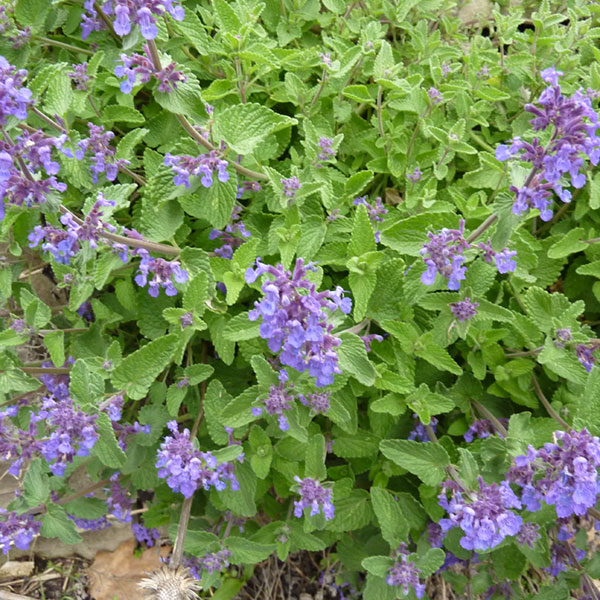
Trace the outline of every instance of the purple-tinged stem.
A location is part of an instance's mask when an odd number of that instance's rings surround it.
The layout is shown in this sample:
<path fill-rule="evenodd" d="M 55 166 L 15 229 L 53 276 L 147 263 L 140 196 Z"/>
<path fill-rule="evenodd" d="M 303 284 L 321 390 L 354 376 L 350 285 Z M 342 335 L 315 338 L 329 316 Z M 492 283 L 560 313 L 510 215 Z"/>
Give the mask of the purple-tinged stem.
<path fill-rule="evenodd" d="M 553 418 L 567 431 L 571 429 L 571 427 L 555 410 L 551 405 L 543 393 L 535 375 L 531 377 L 537 395 L 540 401 L 552 418 Z"/>
<path fill-rule="evenodd" d="M 490 421 L 499 434 L 505 438 L 508 436 L 508 432 L 502 424 L 486 407 L 479 402 L 471 399 L 472 404 L 484 417 Z"/>

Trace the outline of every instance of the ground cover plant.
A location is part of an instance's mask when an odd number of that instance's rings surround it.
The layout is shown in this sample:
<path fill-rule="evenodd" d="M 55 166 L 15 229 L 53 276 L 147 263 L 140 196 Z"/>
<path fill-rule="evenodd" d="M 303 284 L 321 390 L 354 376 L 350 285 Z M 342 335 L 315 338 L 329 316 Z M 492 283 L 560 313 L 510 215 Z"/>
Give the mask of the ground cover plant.
<path fill-rule="evenodd" d="M 190 595 L 233 598 L 262 562 L 304 551 L 329 553 L 320 577 L 341 598 L 389 599 L 434 597 L 439 582 L 457 598 L 599 598 L 600 560 L 595 552 L 600 454 L 600 377 L 596 328 L 600 322 L 600 143 L 598 118 L 600 6 L 585 1 L 498 3 L 469 17 L 454 0 L 234 0 L 19 0 L 0 3 L 0 209 L 2 328 L 0 335 L 0 455 L 20 487 L 0 518 L 0 547 L 30 549 L 37 534 L 75 544 L 84 530 L 108 527 L 113 519 L 130 522 L 140 544 L 151 546 L 167 530 L 174 546 L 168 567 L 143 583 L 151 594 L 173 576 Z M 72 473 L 87 475 L 89 486 L 74 489 Z"/>

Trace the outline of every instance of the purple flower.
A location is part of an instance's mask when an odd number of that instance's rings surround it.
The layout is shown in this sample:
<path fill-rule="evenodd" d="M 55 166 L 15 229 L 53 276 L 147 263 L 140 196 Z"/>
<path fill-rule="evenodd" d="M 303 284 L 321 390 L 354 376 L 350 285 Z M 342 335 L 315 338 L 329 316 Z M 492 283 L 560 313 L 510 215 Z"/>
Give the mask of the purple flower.
<path fill-rule="evenodd" d="M 115 137 L 112 131 L 104 131 L 104 126 L 97 126 L 90 122 L 88 126 L 91 135 L 77 143 L 78 149 L 74 154 L 69 148 L 62 148 L 63 153 L 68 157 L 81 160 L 88 151 L 91 155 L 91 162 L 92 182 L 97 183 L 99 174 L 104 173 L 108 181 L 115 181 L 119 168 L 128 165 L 130 161 L 115 158 L 116 149 L 110 145 L 110 141 Z"/>
<path fill-rule="evenodd" d="M 522 524 L 522 518 L 509 509 L 516 508 L 521 508 L 521 503 L 509 486 L 507 482 L 487 484 L 479 477 L 479 491 L 463 492 L 454 481 L 448 480 L 442 484 L 442 491 L 439 496 L 439 505 L 447 511 L 448 517 L 438 521 L 444 533 L 455 527 L 460 528 L 464 534 L 460 541 L 460 545 L 467 550 L 487 550 L 495 547 L 501 543 L 506 536 L 515 536 L 519 531 Z"/>
<path fill-rule="evenodd" d="M 96 531 L 105 529 L 111 527 L 111 525 L 106 516 L 101 517 L 97 519 L 90 519 L 78 518 L 72 515 L 67 515 L 69 519 L 73 521 L 78 528 L 87 531 Z"/>
<path fill-rule="evenodd" d="M 147 250 L 140 248 L 135 252 L 141 259 L 134 281 L 141 287 L 148 285 L 148 293 L 153 297 L 158 297 L 161 288 L 163 288 L 167 296 L 173 296 L 177 294 L 177 290 L 173 283 L 173 279 L 176 283 L 185 283 L 188 279 L 188 273 L 180 265 L 179 261 L 167 261 L 161 258 L 154 258 L 150 256 Z M 150 274 L 154 276 L 149 280 Z"/>
<path fill-rule="evenodd" d="M 543 448 L 536 450 L 530 444 L 527 454 L 515 457 L 515 463 L 507 472 L 507 479 L 522 488 L 522 500 L 528 510 L 533 511 L 539 510 L 542 501 L 550 505 L 554 505 L 559 518 L 566 518 L 572 515 L 583 516 L 587 514 L 588 509 L 595 505 L 600 487 L 597 470 L 600 465 L 600 440 L 584 429 L 580 432 L 574 431 L 567 432 L 555 431 L 556 443 L 546 443 Z"/>
<path fill-rule="evenodd" d="M 501 161 L 517 157 L 522 160 L 530 163 L 532 168 L 521 189 L 511 185 L 510 190 L 516 194 L 512 212 L 519 215 L 532 208 L 539 208 L 541 220 L 548 221 L 552 218 L 552 191 L 565 203 L 570 202 L 572 195 L 570 191 L 563 188 L 567 176 L 574 188 L 578 189 L 585 185 L 586 175 L 582 172 L 583 162 L 582 154 L 586 156 L 592 165 L 597 165 L 600 160 L 600 138 L 595 134 L 599 126 L 598 115 L 592 106 L 592 94 L 577 91 L 569 99 L 563 95 L 559 83 L 559 77 L 564 74 L 551 67 L 541 72 L 542 79 L 551 85 L 543 91 L 538 100 L 538 106 L 531 104 L 525 105 L 525 110 L 533 114 L 534 118 L 530 122 L 534 130 L 543 131 L 552 126 L 552 137 L 544 147 L 538 137 L 534 137 L 530 143 L 515 137 L 509 146 L 502 144 L 496 149 L 496 158 Z"/>
<path fill-rule="evenodd" d="M 89 65 L 86 63 L 82 63 L 80 64 L 73 64 L 73 71 L 67 74 L 74 82 L 77 90 L 88 91 L 88 84 L 90 77 L 87 70 Z"/>
<path fill-rule="evenodd" d="M 366 351 L 369 352 L 371 351 L 371 345 L 373 341 L 382 342 L 384 338 L 384 337 L 378 334 L 366 334 L 368 335 L 361 336 L 361 341 L 362 340 L 365 346 Z"/>
<path fill-rule="evenodd" d="M 236 199 L 241 199 L 246 192 L 257 192 L 262 190 L 262 186 L 258 182 L 254 181 L 246 181 L 241 183 L 238 187 L 236 195 Z"/>
<path fill-rule="evenodd" d="M 213 229 L 209 235 L 209 239 L 220 239 L 222 242 L 222 247 L 215 249 L 215 254 L 224 258 L 232 259 L 234 250 L 241 246 L 247 238 L 251 237 L 251 233 L 246 228 L 244 224 L 240 219 L 242 210 L 242 206 L 236 205 L 233 210 L 230 223 L 222 230 Z"/>
<path fill-rule="evenodd" d="M 314 270 L 312 264 L 304 265 L 303 259 L 298 258 L 293 273 L 279 265 L 275 267 L 261 263 L 260 258 L 256 260 L 256 268 L 249 267 L 245 274 L 246 282 L 251 284 L 260 276 L 266 273 L 275 278 L 266 280 L 261 288 L 264 294 L 263 300 L 255 302 L 255 307 L 249 314 L 250 320 L 263 319 L 260 328 L 260 336 L 268 341 L 269 349 L 273 352 L 279 352 L 279 359 L 283 365 L 290 366 L 301 372 L 308 370 L 310 375 L 316 378 L 316 387 L 323 387 L 332 383 L 335 373 L 341 373 L 338 364 L 337 348 L 342 341 L 332 334 L 333 326 L 327 323 L 328 314 L 338 309 L 347 314 L 352 306 L 350 299 L 343 297 L 344 291 L 340 286 L 334 291 L 317 292 L 315 284 L 306 278 L 307 270 Z"/>
<path fill-rule="evenodd" d="M 156 541 L 160 540 L 160 534 L 158 530 L 153 528 L 146 528 L 143 524 L 139 523 L 132 523 L 132 530 L 138 542 L 144 544 L 148 547 L 153 547 Z"/>
<path fill-rule="evenodd" d="M 216 149 L 211 151 L 194 157 L 187 155 L 174 156 L 167 152 L 164 158 L 164 166 L 171 166 L 174 174 L 174 180 L 175 185 L 183 185 L 189 188 L 190 184 L 189 177 L 193 175 L 201 178 L 201 183 L 205 188 L 210 188 L 213 183 L 213 174 L 217 171 L 217 177 L 220 182 L 227 182 L 229 178 L 229 174 L 227 171 L 227 162 L 219 158 L 220 154 Z"/>
<path fill-rule="evenodd" d="M 377 197 L 375 201 L 375 206 L 373 206 L 366 201 L 366 197 L 359 197 L 354 199 L 353 204 L 357 206 L 362 204 L 366 207 L 371 223 L 379 222 L 383 222 L 383 215 L 387 214 L 388 210 L 383 205 L 381 197 Z M 376 231 L 375 234 L 376 242 L 380 243 L 380 231 Z"/>
<path fill-rule="evenodd" d="M 179 0 L 106 0 L 101 6 L 104 13 L 110 16 L 114 16 L 113 27 L 116 34 L 124 37 L 130 33 L 134 25 L 139 25 L 142 36 L 146 39 L 154 39 L 158 33 L 156 22 L 157 18 L 166 12 L 170 14 L 172 18 L 178 21 L 183 20 L 185 14 Z M 85 0 L 84 5 L 86 12 L 82 16 L 82 38 L 86 39 L 92 31 L 100 31 L 105 29 L 105 25 L 98 15 L 95 9 L 93 0 Z"/>
<path fill-rule="evenodd" d="M 220 491 L 224 490 L 229 482 L 232 490 L 239 490 L 239 485 L 234 473 L 233 463 L 223 463 L 218 465 L 215 457 L 209 452 L 202 452 L 195 449 L 190 437 L 189 429 L 179 432 L 176 421 L 170 421 L 167 426 L 173 435 L 166 437 L 160 448 L 156 465 L 159 477 L 166 479 L 169 486 L 174 492 L 180 492 L 186 497 L 191 497 L 200 486 L 207 491 L 212 487 Z"/>
<path fill-rule="evenodd" d="M 449 65 L 445 62 L 443 62 L 441 66 L 441 69 L 442 77 L 445 78 L 451 73 L 451 66 Z"/>
<path fill-rule="evenodd" d="M 193 315 L 191 312 L 187 312 L 180 317 L 180 323 L 182 328 L 190 327 L 193 323 Z"/>
<path fill-rule="evenodd" d="M 301 188 L 301 184 L 296 176 L 293 176 L 289 178 L 282 178 L 281 182 L 283 186 L 283 193 L 292 200 L 296 198 L 296 191 Z"/>
<path fill-rule="evenodd" d="M 594 355 L 594 352 L 598 349 L 599 345 L 596 343 L 590 343 L 588 344 L 581 344 L 577 345 L 576 350 L 577 357 L 579 361 L 585 368 L 588 373 L 589 373 L 594 365 L 597 361 L 597 359 Z"/>
<path fill-rule="evenodd" d="M 292 386 L 290 384 L 286 385 L 288 380 L 288 376 L 286 371 L 282 369 L 279 375 L 280 382 L 277 386 L 272 385 L 269 390 L 268 396 L 264 401 L 264 410 L 271 415 L 277 415 L 280 429 L 286 432 L 289 428 L 289 423 L 283 412 L 291 409 L 294 397 L 287 388 Z M 257 407 L 251 410 L 256 417 L 262 413 L 261 409 Z"/>
<path fill-rule="evenodd" d="M 398 550 L 398 556 L 401 560 L 395 562 L 393 566 L 389 569 L 386 579 L 387 585 L 395 587 L 401 587 L 403 595 L 407 597 L 412 587 L 417 598 L 422 598 L 425 592 L 425 584 L 419 582 L 419 576 L 422 572 L 416 567 L 414 562 L 408 559 L 409 554 L 406 544 L 402 543 Z"/>
<path fill-rule="evenodd" d="M 443 96 L 436 88 L 432 87 L 427 91 L 427 94 L 433 105 L 437 105 L 443 101 Z"/>
<path fill-rule="evenodd" d="M 332 147 L 333 143 L 333 139 L 327 137 L 321 136 L 318 144 L 320 149 L 318 156 L 321 161 L 333 160 L 335 157 L 335 151 Z"/>
<path fill-rule="evenodd" d="M 35 521 L 33 515 L 29 515 L 25 514 L 19 515 L 15 512 L 10 512 L 5 509 L 0 509 L 0 515 L 2 515 L 2 520 L 0 520 L 0 548 L 6 556 L 12 545 L 21 550 L 28 550 L 32 540 L 40 532 L 42 524 L 40 521 Z"/>
<path fill-rule="evenodd" d="M 424 425 L 416 414 L 413 414 L 413 419 L 415 420 L 415 424 L 408 436 L 407 440 L 414 440 L 422 442 L 428 442 L 432 441 L 430 438 Z M 429 425 L 435 433 L 438 423 L 438 419 L 435 417 L 431 417 Z"/>
<path fill-rule="evenodd" d="M 37 246 L 44 240 L 44 242 L 41 247 L 43 251 L 49 252 L 58 263 L 70 265 L 71 260 L 77 253 L 80 249 L 77 237 L 74 233 L 60 229 L 50 225 L 43 226 L 35 226 L 28 236 L 29 241 L 29 245 L 32 249 Z"/>
<path fill-rule="evenodd" d="M 413 183 L 417 182 L 421 180 L 423 174 L 418 166 L 414 169 L 413 173 L 407 175 L 407 179 Z"/>
<path fill-rule="evenodd" d="M 27 76 L 27 70 L 17 70 L 15 66 L 10 65 L 4 57 L 0 55 L 0 125 L 6 125 L 8 116 L 12 115 L 21 120 L 27 119 L 27 108 L 34 103 L 31 90 L 23 86 L 23 82 Z"/>
<path fill-rule="evenodd" d="M 328 391 L 316 392 L 305 395 L 299 394 L 298 399 L 302 404 L 311 408 L 316 414 L 327 414 L 330 407 L 330 392 Z"/>
<path fill-rule="evenodd" d="M 528 545 L 532 549 L 535 544 L 541 537 L 539 530 L 540 526 L 536 523 L 524 523 L 521 528 L 521 529 L 517 535 L 517 542 L 522 546 Z"/>
<path fill-rule="evenodd" d="M 426 271 L 421 275 L 421 281 L 426 285 L 432 285 L 435 280 L 436 274 L 439 273 L 448 280 L 448 289 L 457 291 L 460 287 L 460 281 L 465 278 L 466 267 L 463 266 L 464 259 L 463 252 L 471 246 L 464 238 L 464 229 L 465 221 L 461 220 L 458 230 L 444 228 L 438 234 L 428 233 L 429 242 L 424 244 L 420 252 L 427 267 Z"/>
<path fill-rule="evenodd" d="M 216 552 L 209 553 L 201 557 L 184 557 L 182 562 L 183 566 L 187 567 L 194 578 L 200 580 L 202 577 L 202 571 L 205 570 L 210 574 L 221 572 L 229 566 L 229 561 L 232 555 L 228 549 L 224 548 Z"/>
<path fill-rule="evenodd" d="M 120 86 L 121 92 L 128 94 L 132 91 L 138 76 L 139 76 L 142 83 L 148 83 L 153 76 L 159 83 L 157 91 L 164 92 L 170 92 L 177 88 L 178 84 L 187 80 L 187 78 L 182 71 L 176 71 L 176 63 L 172 62 L 166 67 L 156 70 L 151 60 L 146 56 L 135 53 L 129 56 L 123 53 L 119 56 L 123 64 L 115 67 L 114 74 L 118 77 L 125 77 Z M 147 46 L 145 44 L 144 49 L 148 57 L 150 53 Z"/>
<path fill-rule="evenodd" d="M 504 274 L 509 272 L 513 272 L 516 268 L 516 262 L 511 258 L 517 255 L 517 251 L 510 251 L 506 248 L 500 252 L 497 252 L 495 256 L 496 261 L 496 265 L 499 273 Z"/>
<path fill-rule="evenodd" d="M 482 439 L 489 437 L 497 433 L 492 422 L 487 419 L 480 419 L 473 422 L 463 437 L 466 442 L 471 443 L 475 437 Z M 508 419 L 500 417 L 499 422 L 506 427 L 508 424 Z M 500 433 L 497 434 L 502 437 Z"/>
<path fill-rule="evenodd" d="M 294 476 L 294 480 L 298 483 L 298 492 L 300 496 L 300 500 L 294 502 L 294 515 L 297 517 L 302 517 L 304 509 L 310 507 L 311 511 L 309 515 L 313 516 L 318 514 L 322 511 L 326 520 L 331 520 L 334 516 L 335 509 L 332 500 L 332 490 L 323 487 L 318 480 L 308 477 L 301 479 L 297 476 Z"/>
<path fill-rule="evenodd" d="M 453 314 L 459 322 L 463 322 L 469 320 L 477 314 L 477 310 L 476 310 L 479 305 L 477 302 L 472 302 L 469 297 L 465 297 L 464 300 L 449 304 Z"/>

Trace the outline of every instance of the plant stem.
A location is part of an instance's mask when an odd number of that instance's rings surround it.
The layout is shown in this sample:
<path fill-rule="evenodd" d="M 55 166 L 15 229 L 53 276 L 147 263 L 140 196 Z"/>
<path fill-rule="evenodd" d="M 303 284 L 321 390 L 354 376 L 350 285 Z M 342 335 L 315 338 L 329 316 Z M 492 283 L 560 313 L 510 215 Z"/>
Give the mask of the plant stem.
<path fill-rule="evenodd" d="M 514 352 L 510 353 L 506 353 L 505 356 L 509 358 L 518 357 L 522 357 L 533 356 L 541 352 L 544 348 L 544 346 L 539 346 L 539 347 L 532 349 L 533 350 Z"/>
<path fill-rule="evenodd" d="M 106 25 L 112 37 L 113 37 L 119 42 L 121 42 L 121 38 L 118 36 L 114 30 L 113 24 L 103 11 L 98 2 L 94 2 L 94 8 L 102 20 Z"/>
<path fill-rule="evenodd" d="M 88 331 L 88 328 L 66 328 L 64 329 L 42 329 L 38 331 L 39 336 L 40 335 L 44 335 L 55 332 L 56 331 L 61 331 L 65 333 L 75 333 L 84 332 Z"/>
<path fill-rule="evenodd" d="M 572 427 L 559 415 L 551 405 L 543 393 L 535 375 L 533 375 L 532 380 L 536 393 L 540 401 L 552 418 L 554 418 L 564 429 L 568 430 Z"/>
<path fill-rule="evenodd" d="M 472 243 L 476 239 L 482 234 L 492 225 L 498 220 L 498 216 L 494 213 L 487 217 L 485 221 L 470 234 L 466 240 L 468 243 Z"/>
<path fill-rule="evenodd" d="M 94 53 L 88 49 L 80 48 L 76 46 L 41 36 L 32 36 L 34 39 L 46 44 L 74 52 L 82 53 L 88 55 L 93 55 Z"/>
<path fill-rule="evenodd" d="M 33 375 L 50 374 L 70 374 L 70 368 L 50 367 L 29 367 L 23 366 L 19 367 L 23 372 L 28 373 Z M 0 371 L 1 372 L 5 371 Z"/>
<path fill-rule="evenodd" d="M 309 107 L 309 111 L 312 111 L 312 109 L 318 100 L 323 90 L 327 80 L 327 73 L 325 68 L 323 68 L 322 73 L 320 85 L 315 94 L 313 98 Z"/>
<path fill-rule="evenodd" d="M 471 400 L 472 405 L 486 418 L 489 420 L 500 435 L 505 438 L 508 436 L 508 432 L 499 420 L 484 406 L 479 402 L 475 400 Z"/>
<path fill-rule="evenodd" d="M 349 328 L 336 333 L 335 335 L 340 335 L 344 333 L 350 333 L 357 334 L 370 324 L 371 320 L 367 318 L 365 319 L 359 323 Z"/>
<path fill-rule="evenodd" d="M 382 112 L 382 101 L 383 89 L 381 85 L 379 85 L 378 88 L 376 109 L 377 113 L 377 118 L 379 133 L 381 138 L 385 141 L 385 135 L 383 127 Z M 385 144 L 386 152 L 388 151 L 388 147 L 387 143 Z"/>

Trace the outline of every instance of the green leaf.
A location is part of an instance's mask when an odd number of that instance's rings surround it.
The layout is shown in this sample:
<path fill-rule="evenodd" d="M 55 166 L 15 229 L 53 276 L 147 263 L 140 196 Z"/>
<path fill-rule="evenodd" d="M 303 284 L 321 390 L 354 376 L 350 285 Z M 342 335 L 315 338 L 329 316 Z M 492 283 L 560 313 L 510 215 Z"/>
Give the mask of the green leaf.
<path fill-rule="evenodd" d="M 376 243 L 375 238 L 365 205 L 360 204 L 357 208 L 354 218 L 351 240 L 348 249 L 349 256 L 360 257 L 368 253 L 376 252 Z"/>
<path fill-rule="evenodd" d="M 426 425 L 430 424 L 430 417 L 440 414 L 450 412 L 455 406 L 454 402 L 449 398 L 431 391 L 426 383 L 422 383 L 416 391 L 411 394 L 406 398 L 406 402 L 411 409 L 418 415 L 422 423 Z"/>
<path fill-rule="evenodd" d="M 70 70 L 68 65 L 60 63 L 61 68 L 55 70 L 49 82 L 44 98 L 44 108 L 47 113 L 53 115 L 55 114 L 61 116 L 67 112 L 71 103 L 73 92 L 72 93 L 71 81 L 67 75 L 67 71 Z"/>
<path fill-rule="evenodd" d="M 212 5 L 215 12 L 215 16 L 221 30 L 233 34 L 239 34 L 242 27 L 242 24 L 239 18 L 231 6 L 224 0 L 213 0 Z"/>
<path fill-rule="evenodd" d="M 349 177 L 344 186 L 344 195 L 350 198 L 354 198 L 356 196 L 372 181 L 374 176 L 372 171 L 367 170 L 358 172 Z M 357 211 L 362 206 L 366 214 L 366 207 L 363 205 L 359 205 Z M 364 251 L 368 251 L 366 248 Z M 356 223 L 356 216 L 355 221 Z"/>
<path fill-rule="evenodd" d="M 103 398 L 105 388 L 103 379 L 98 373 L 92 372 L 84 359 L 78 359 L 73 366 L 70 373 L 70 378 L 69 389 L 72 396 L 83 406 L 96 406 Z"/>
<path fill-rule="evenodd" d="M 342 342 L 338 349 L 338 356 L 340 368 L 343 372 L 347 372 L 354 377 L 361 383 L 368 386 L 372 386 L 374 384 L 377 374 L 367 355 L 363 341 L 357 335 L 347 332 L 340 335 Z"/>
<path fill-rule="evenodd" d="M 31 27 L 34 31 L 38 31 L 43 27 L 47 14 L 51 7 L 51 3 L 47 2 L 47 0 L 17 0 L 14 6 L 14 14 L 17 21 L 24 27 Z"/>
<path fill-rule="evenodd" d="M 231 551 L 232 555 L 231 562 L 237 564 L 255 564 L 264 560 L 270 556 L 275 549 L 275 544 L 263 544 L 241 537 L 230 536 L 224 542 L 226 547 Z"/>
<path fill-rule="evenodd" d="M 564 235 L 554 244 L 548 249 L 548 256 L 553 259 L 557 259 L 565 257 L 573 253 L 582 251 L 590 245 L 580 241 L 586 237 L 586 231 L 582 228 L 575 228 L 570 230 Z"/>
<path fill-rule="evenodd" d="M 273 455 L 271 440 L 261 427 L 256 426 L 251 429 L 249 436 L 249 441 L 253 452 L 250 458 L 251 467 L 259 479 L 265 479 L 269 473 Z"/>
<path fill-rule="evenodd" d="M 419 338 L 415 345 L 414 351 L 417 356 L 425 360 L 438 369 L 448 371 L 459 376 L 463 373 L 462 369 L 454 360 L 446 350 L 433 342 L 433 336 L 432 332 L 428 332 Z"/>
<path fill-rule="evenodd" d="M 390 72 L 393 68 L 395 63 L 393 58 L 392 47 L 386 40 L 381 40 L 381 44 L 380 49 L 374 63 L 373 70 L 373 74 L 376 80 L 379 79 L 389 79 L 391 74 Z"/>
<path fill-rule="evenodd" d="M 138 128 L 130 131 L 121 138 L 118 143 L 116 149 L 116 158 L 119 159 L 131 160 L 134 155 L 134 148 L 140 143 L 142 139 L 150 130 L 143 128 Z"/>
<path fill-rule="evenodd" d="M 441 446 L 432 442 L 424 443 L 408 440 L 383 440 L 380 444 L 380 450 L 387 458 L 417 476 L 427 485 L 436 486 L 445 478 L 445 469 L 451 462 L 445 449 Z"/>
<path fill-rule="evenodd" d="M 40 534 L 47 538 L 58 538 L 64 543 L 68 545 L 76 544 L 82 541 L 81 536 L 77 533 L 74 521 L 68 518 L 65 509 L 54 503 L 48 503 L 46 506 L 46 513 L 41 517 L 42 525 Z"/>
<path fill-rule="evenodd" d="M 27 470 L 24 481 L 24 497 L 29 507 L 35 507 L 46 502 L 50 494 L 50 487 L 49 478 L 45 471 L 41 458 L 37 458 L 32 461 Z"/>
<path fill-rule="evenodd" d="M 60 330 L 55 330 L 43 335 L 44 343 L 50 354 L 50 358 L 55 365 L 62 365 L 65 363 L 64 336 L 64 331 Z"/>
<path fill-rule="evenodd" d="M 401 510 L 400 506 L 391 493 L 384 489 L 379 487 L 372 487 L 370 491 L 372 505 L 380 527 L 382 536 L 388 543 L 392 549 L 396 549 L 400 542 L 408 540 L 409 527 L 408 523 Z"/>
<path fill-rule="evenodd" d="M 141 231 L 149 241 L 159 242 L 171 240 L 175 233 L 183 223 L 184 217 L 183 210 L 179 202 L 175 200 L 167 201 L 157 204 L 151 198 L 143 197 L 140 225 Z"/>
<path fill-rule="evenodd" d="M 415 565 L 421 572 L 423 578 L 428 577 L 437 571 L 443 564 L 445 560 L 445 552 L 440 548 L 431 548 L 422 556 L 417 558 Z"/>
<path fill-rule="evenodd" d="M 510 94 L 490 86 L 485 85 L 481 87 L 474 90 L 475 95 L 482 99 L 492 102 L 510 99 Z"/>
<path fill-rule="evenodd" d="M 342 91 L 343 96 L 360 103 L 374 103 L 375 99 L 371 95 L 366 85 L 350 85 L 345 87 Z"/>
<path fill-rule="evenodd" d="M 235 473 L 240 485 L 240 489 L 236 491 L 231 490 L 229 485 L 227 489 L 220 492 L 211 492 L 211 495 L 216 494 L 226 508 L 232 511 L 234 515 L 246 517 L 253 517 L 256 513 L 255 495 L 257 484 L 256 476 L 252 470 L 250 465 L 246 463 L 236 464 Z"/>
<path fill-rule="evenodd" d="M 382 556 L 372 556 L 362 560 L 362 566 L 365 570 L 374 575 L 380 577 L 385 577 L 390 568 L 393 566 L 394 562 L 390 557 Z M 378 489 L 377 487 L 372 489 Z"/>
<path fill-rule="evenodd" d="M 143 114 L 134 108 L 120 105 L 114 105 L 110 106 L 107 106 L 102 109 L 102 121 L 106 123 L 117 122 L 122 122 L 134 125 L 140 125 L 144 124 L 146 120 Z"/>
<path fill-rule="evenodd" d="M 238 396 L 225 405 L 219 416 L 219 420 L 225 425 L 232 427 L 241 427 L 257 419 L 251 412 L 252 405 L 257 399 L 260 393 L 260 386 L 251 386 L 245 390 Z"/>
<path fill-rule="evenodd" d="M 368 524 L 372 518 L 372 512 L 369 500 L 369 495 L 365 490 L 353 489 L 349 495 L 340 499 L 336 499 L 334 487 L 334 496 L 333 500 L 335 507 L 335 517 L 326 524 L 326 530 L 337 532 L 351 531 L 360 529 Z"/>
<path fill-rule="evenodd" d="M 124 390 L 129 397 L 134 400 L 143 398 L 149 389 L 151 384 L 170 362 L 178 343 L 178 335 L 171 334 L 155 340 L 124 358 L 122 362 L 113 372 L 111 381 L 116 390 Z"/>
<path fill-rule="evenodd" d="M 375 289 L 377 280 L 377 275 L 376 270 L 370 270 L 366 269 L 359 273 L 352 271 L 349 274 L 348 279 L 353 298 L 353 313 L 355 321 L 360 322 L 364 317 L 366 313 L 369 301 Z"/>
<path fill-rule="evenodd" d="M 201 271 L 196 276 L 191 279 L 183 296 L 183 308 L 189 311 L 195 311 L 198 316 L 202 316 L 206 308 L 206 304 L 205 303 L 208 297 L 207 290 L 207 274 Z"/>
<path fill-rule="evenodd" d="M 322 480 L 326 479 L 327 473 L 325 464 L 326 448 L 325 437 L 321 434 L 315 434 L 310 437 L 306 446 L 305 457 L 305 476 Z"/>
<path fill-rule="evenodd" d="M 107 414 L 100 412 L 96 423 L 99 434 L 99 438 L 93 448 L 92 453 L 99 458 L 104 465 L 113 468 L 120 468 L 124 463 L 126 459 L 125 454 L 118 444 L 112 424 Z"/>
<path fill-rule="evenodd" d="M 596 436 L 600 435 L 600 368 L 594 366 L 588 377 L 583 394 L 579 395 L 579 400 L 577 404 L 576 415 L 574 419 L 574 427 L 577 429 L 587 427 L 591 434 Z"/>
<path fill-rule="evenodd" d="M 154 98 L 160 106 L 171 113 L 184 115 L 198 121 L 206 119 L 207 115 L 204 102 L 201 97 L 200 90 L 200 85 L 196 76 L 192 73 L 184 69 L 187 80 L 183 82 L 179 82 L 176 89 L 165 92 L 161 92 L 156 89 L 153 93 Z"/>
<path fill-rule="evenodd" d="M 231 177 L 227 182 L 216 182 L 209 188 L 201 186 L 192 194 L 178 197 L 178 200 L 182 206 L 185 212 L 195 217 L 206 219 L 215 229 L 223 229 L 229 223 L 236 199 L 237 188 L 235 178 Z"/>
<path fill-rule="evenodd" d="M 216 113 L 213 129 L 214 136 L 224 141 L 237 153 L 244 155 L 252 153 L 260 143 L 273 133 L 299 123 L 296 119 L 279 114 L 260 104 L 250 103 L 248 104 L 237 104 Z"/>

